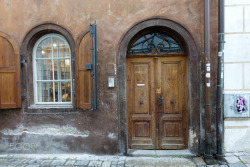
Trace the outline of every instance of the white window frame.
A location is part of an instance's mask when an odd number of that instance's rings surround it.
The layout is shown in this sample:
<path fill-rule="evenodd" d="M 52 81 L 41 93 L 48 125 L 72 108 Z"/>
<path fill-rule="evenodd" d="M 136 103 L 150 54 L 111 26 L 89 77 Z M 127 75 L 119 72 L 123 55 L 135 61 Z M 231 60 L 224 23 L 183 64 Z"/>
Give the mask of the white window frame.
<path fill-rule="evenodd" d="M 45 107 L 48 106 L 54 105 L 58 107 L 59 106 L 67 106 L 71 107 L 72 105 L 73 94 L 72 91 L 72 66 L 71 61 L 72 57 L 71 53 L 71 49 L 69 45 L 67 40 L 61 35 L 52 33 L 45 35 L 40 38 L 39 39 L 35 44 L 33 48 L 32 60 L 33 66 L 33 79 L 34 97 L 34 104 L 37 105 L 45 105 Z M 58 38 L 62 40 L 63 40 L 66 45 L 68 46 L 69 50 L 69 58 L 54 58 L 52 49 L 52 58 L 37 58 L 40 60 L 52 60 L 53 78 L 53 80 L 37 80 L 37 73 L 36 60 L 37 60 L 36 56 L 36 52 L 37 48 L 42 41 L 47 38 L 52 38 L 54 37 Z M 55 80 L 54 77 L 54 60 L 58 60 L 56 59 L 69 59 L 70 65 L 70 72 L 71 96 L 71 101 L 69 102 L 55 102 L 55 82 L 69 82 L 69 80 Z M 54 102 L 38 102 L 37 95 L 37 82 L 39 81 L 52 82 L 53 84 L 53 98 Z M 53 45 L 53 42 L 50 44 Z M 53 46 L 52 47 L 53 49 Z"/>

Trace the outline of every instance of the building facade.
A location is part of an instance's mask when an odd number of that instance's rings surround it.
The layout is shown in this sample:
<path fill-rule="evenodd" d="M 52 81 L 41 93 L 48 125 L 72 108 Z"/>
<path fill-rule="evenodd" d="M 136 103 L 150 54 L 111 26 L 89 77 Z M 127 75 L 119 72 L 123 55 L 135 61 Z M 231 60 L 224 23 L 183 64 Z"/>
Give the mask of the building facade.
<path fill-rule="evenodd" d="M 250 24 L 250 2 L 246 0 L 232 1 L 234 0 L 225 0 L 225 41 L 226 39 L 225 48 L 225 76 L 224 95 L 224 99 L 225 133 L 225 151 L 228 152 L 250 151 L 249 126 L 250 121 L 249 118 L 249 101 L 250 79 L 250 62 L 249 64 L 250 56 L 249 46 Z"/>
<path fill-rule="evenodd" d="M 205 109 L 204 34 L 204 0 L 170 0 L 166 1 L 160 0 L 137 1 L 127 0 L 90 1 L 72 0 L 36 1 L 28 0 L 22 1 L 14 0 L 0 1 L 0 59 L 0 109 L 0 153 L 103 153 L 107 154 L 126 153 L 128 149 L 178 150 L 187 149 L 194 154 L 204 153 L 205 143 Z M 212 150 L 216 150 L 216 86 L 217 64 L 218 16 L 218 1 L 211 1 L 210 5 L 211 41 L 211 106 Z M 91 30 L 89 25 L 96 23 L 97 28 L 96 41 Z M 97 57 L 95 66 L 93 55 L 95 48 L 95 40 L 97 45 Z M 97 81 L 93 80 L 95 67 L 97 72 Z M 97 98 L 97 110 L 93 105 Z"/>

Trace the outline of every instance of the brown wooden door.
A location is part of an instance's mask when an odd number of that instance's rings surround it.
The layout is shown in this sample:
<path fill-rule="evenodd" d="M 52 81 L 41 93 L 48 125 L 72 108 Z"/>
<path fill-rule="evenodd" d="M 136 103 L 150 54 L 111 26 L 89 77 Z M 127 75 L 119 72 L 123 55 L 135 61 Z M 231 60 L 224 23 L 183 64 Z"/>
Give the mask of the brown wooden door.
<path fill-rule="evenodd" d="M 156 134 L 155 129 L 156 129 L 155 108 L 155 100 L 154 73 L 154 64 L 153 59 L 149 58 L 143 58 L 145 59 L 138 58 L 132 59 L 127 59 L 127 105 L 129 120 L 128 126 L 129 132 L 129 142 L 131 148 L 142 149 L 155 149 L 155 138 Z"/>
<path fill-rule="evenodd" d="M 187 110 L 186 104 L 187 98 L 186 91 L 187 93 L 186 82 L 186 57 L 162 57 L 156 58 L 151 57 L 147 58 L 127 58 L 127 100 L 128 122 L 128 136 L 129 148 L 136 149 L 183 149 L 187 148 Z"/>
<path fill-rule="evenodd" d="M 161 98 L 161 106 L 158 102 L 158 124 L 159 128 L 158 139 L 158 145 L 159 149 L 185 149 L 187 141 L 187 119 L 186 100 L 187 102 L 186 93 L 186 61 L 185 57 L 173 57 L 171 58 L 158 58 L 157 69 L 157 88 L 158 92 L 157 93 L 158 99 Z"/>

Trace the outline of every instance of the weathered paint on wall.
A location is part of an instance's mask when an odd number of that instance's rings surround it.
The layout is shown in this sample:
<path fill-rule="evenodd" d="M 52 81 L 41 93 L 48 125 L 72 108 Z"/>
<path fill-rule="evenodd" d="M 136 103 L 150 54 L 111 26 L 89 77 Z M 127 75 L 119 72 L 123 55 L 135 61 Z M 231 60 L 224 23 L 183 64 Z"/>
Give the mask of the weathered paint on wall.
<path fill-rule="evenodd" d="M 20 110 L 0 110 L 1 119 L 0 126 L 0 152 L 11 152 L 42 153 L 49 152 L 51 153 L 74 152 L 106 153 L 113 154 L 118 152 L 118 124 L 119 120 L 117 102 L 117 87 L 113 88 L 108 88 L 107 81 L 109 76 L 114 76 L 117 86 L 117 75 L 116 68 L 117 50 L 119 46 L 119 42 L 127 31 L 137 23 L 148 18 L 157 17 L 167 18 L 180 24 L 186 28 L 193 37 L 200 57 L 200 67 L 199 74 L 204 84 L 203 61 L 203 45 L 204 33 L 203 18 L 204 8 L 203 0 L 170 0 L 166 1 L 162 0 L 125 0 L 109 0 L 105 1 L 101 0 L 92 1 L 82 0 L 25 0 L 21 1 L 15 0 L 2 0 L 0 3 L 0 30 L 14 37 L 17 41 L 20 47 L 25 37 L 30 30 L 36 26 L 46 22 L 55 23 L 67 29 L 76 41 L 80 34 L 89 29 L 89 23 L 97 22 L 98 54 L 98 96 L 99 110 L 92 112 L 88 110 L 69 109 L 63 110 L 58 109 L 44 110 L 34 110 L 31 112 L 27 112 L 27 107 Z M 212 69 L 211 74 L 212 86 L 212 106 L 215 106 L 216 94 L 215 90 L 216 86 L 217 36 L 217 1 L 211 1 L 211 63 Z M 201 126 L 200 134 L 194 134 L 193 127 L 190 127 L 190 147 L 192 147 L 192 141 L 201 139 L 201 144 L 199 148 L 195 148 L 196 153 L 201 152 L 204 147 L 203 143 L 204 137 L 204 125 L 203 86 L 197 89 L 201 90 L 201 100 L 196 107 L 200 109 L 201 114 L 196 121 L 200 122 Z M 215 108 L 213 108 L 212 121 L 213 132 L 215 135 Z M 32 149 L 24 149 L 33 144 Z M 30 78 L 21 78 L 28 80 Z"/>

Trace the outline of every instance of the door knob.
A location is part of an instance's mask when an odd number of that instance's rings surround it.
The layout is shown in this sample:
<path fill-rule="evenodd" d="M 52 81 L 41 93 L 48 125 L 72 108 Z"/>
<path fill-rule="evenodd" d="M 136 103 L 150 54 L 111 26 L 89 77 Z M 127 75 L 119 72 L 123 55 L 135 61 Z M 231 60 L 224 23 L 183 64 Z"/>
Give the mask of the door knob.
<path fill-rule="evenodd" d="M 139 101 L 139 104 L 143 104 L 143 101 Z"/>
<path fill-rule="evenodd" d="M 170 103 L 173 104 L 174 104 L 174 100 L 171 100 Z"/>

